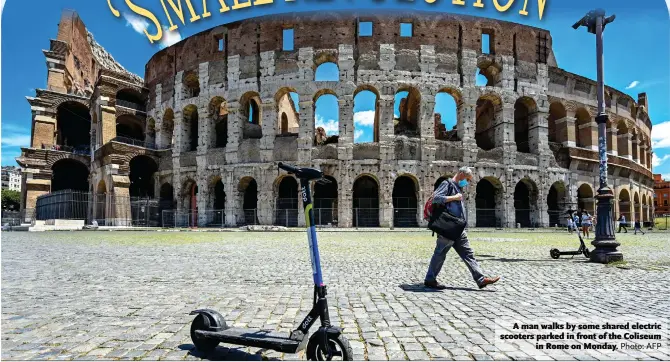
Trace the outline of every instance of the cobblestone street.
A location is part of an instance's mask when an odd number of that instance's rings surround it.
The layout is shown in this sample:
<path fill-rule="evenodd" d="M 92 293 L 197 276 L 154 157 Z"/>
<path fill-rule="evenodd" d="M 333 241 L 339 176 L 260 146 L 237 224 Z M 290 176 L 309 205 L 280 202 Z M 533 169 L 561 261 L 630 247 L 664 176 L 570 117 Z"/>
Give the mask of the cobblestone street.
<path fill-rule="evenodd" d="M 10 232 L 2 234 L 2 359 L 69 359 L 174 360 L 305 359 L 304 353 L 292 355 L 250 348 L 220 345 L 214 353 L 203 357 L 193 350 L 189 334 L 191 309 L 212 308 L 223 314 L 229 325 L 289 331 L 307 314 L 312 302 L 311 274 L 305 233 L 218 232 L 214 233 L 140 232 L 75 232 L 29 233 Z M 581 256 L 551 260 L 548 249 L 577 250 L 576 237 L 563 232 L 527 233 L 469 233 L 475 253 L 486 272 L 504 277 L 497 285 L 479 290 L 455 252 L 450 251 L 439 279 L 448 289 L 434 293 L 421 285 L 435 244 L 429 232 L 323 232 L 319 234 L 322 263 L 333 323 L 343 327 L 357 359 L 387 360 L 455 359 L 459 360 L 550 359 L 670 359 L 670 355 L 652 351 L 618 350 L 546 351 L 520 348 L 502 351 L 494 341 L 495 319 L 505 317 L 541 321 L 556 317 L 609 319 L 619 316 L 666 318 L 670 305 L 670 234 L 617 235 L 626 263 L 607 266 L 589 263 Z"/>

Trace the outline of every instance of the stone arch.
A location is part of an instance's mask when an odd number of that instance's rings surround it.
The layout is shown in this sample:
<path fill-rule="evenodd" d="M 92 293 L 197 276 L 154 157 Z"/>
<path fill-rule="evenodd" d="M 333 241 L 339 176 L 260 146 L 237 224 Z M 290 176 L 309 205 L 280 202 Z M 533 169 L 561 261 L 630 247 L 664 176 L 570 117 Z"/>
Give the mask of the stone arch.
<path fill-rule="evenodd" d="M 565 226 L 567 223 L 567 209 L 569 208 L 568 189 L 563 181 L 556 181 L 551 186 L 547 195 L 547 210 L 549 217 L 549 225 L 552 226 L 556 225 Z"/>
<path fill-rule="evenodd" d="M 274 224 L 289 227 L 294 227 L 298 226 L 298 183 L 294 176 L 286 175 L 281 175 L 275 180 L 274 187 L 276 204 L 275 211 Z"/>
<path fill-rule="evenodd" d="M 314 58 L 314 81 L 339 81 L 339 66 L 336 57 L 332 53 L 326 52 L 321 52 L 316 54 Z"/>
<path fill-rule="evenodd" d="M 134 115 L 129 114 L 125 114 L 120 116 L 116 118 L 116 131 L 117 139 L 123 142 L 125 139 L 132 140 L 144 141 L 145 137 L 144 128 L 144 121 L 138 117 Z"/>
<path fill-rule="evenodd" d="M 418 217 L 420 194 L 420 185 L 417 178 L 411 174 L 402 174 L 395 179 L 393 184 L 392 199 L 394 212 L 393 217 L 393 225 L 396 227 L 414 227 L 418 226 Z"/>
<path fill-rule="evenodd" d="M 146 126 L 145 139 L 154 142 L 156 133 L 156 122 L 154 118 L 152 117 L 148 117 L 146 121 Z"/>
<path fill-rule="evenodd" d="M 462 101 L 462 97 L 460 91 L 454 88 L 447 87 L 439 90 L 435 98 L 434 122 L 435 138 L 439 140 L 454 141 L 458 141 L 462 139 L 461 135 L 462 131 L 461 118 L 460 113 Z"/>
<path fill-rule="evenodd" d="M 147 97 L 138 90 L 133 88 L 121 88 L 116 92 L 115 99 L 115 105 L 144 112 L 146 108 Z"/>
<path fill-rule="evenodd" d="M 245 93 L 244 93 L 240 99 L 240 114 L 242 118 L 243 130 L 242 134 L 244 139 L 258 139 L 262 138 L 262 104 L 260 96 L 257 92 L 250 91 Z"/>
<path fill-rule="evenodd" d="M 161 185 L 159 192 L 159 207 L 160 222 L 161 226 L 165 227 L 170 226 L 169 222 L 163 217 L 164 211 L 171 210 L 175 209 L 174 193 L 174 189 L 169 182 L 166 182 Z"/>
<path fill-rule="evenodd" d="M 329 89 L 322 89 L 315 93 L 313 100 L 314 130 L 315 128 L 314 143 L 316 145 L 325 145 L 331 143 L 337 143 L 339 140 L 339 101 L 336 93 Z M 334 109 L 337 111 L 331 114 L 327 114 L 328 113 L 323 110 Z"/>
<path fill-rule="evenodd" d="M 138 155 L 131 158 L 128 164 L 130 184 L 129 189 L 129 194 L 131 197 L 146 198 L 154 198 L 154 175 L 158 170 L 157 162 L 151 157 L 146 155 Z"/>
<path fill-rule="evenodd" d="M 292 94 L 298 95 L 293 88 L 287 87 L 282 87 L 275 95 L 275 100 L 277 115 L 277 135 L 297 135 L 299 131 L 299 111 L 293 98 Z"/>
<path fill-rule="evenodd" d="M 537 150 L 533 150 L 530 143 L 530 125 L 537 125 L 537 120 L 538 108 L 535 100 L 529 97 L 522 97 L 517 99 L 514 105 L 514 127 L 515 141 L 517 149 L 517 152 L 529 153 Z"/>
<path fill-rule="evenodd" d="M 90 140 L 91 120 L 90 110 L 85 103 L 74 101 L 65 101 L 56 106 L 56 131 L 55 144 L 57 149 L 72 151 L 74 149 L 86 149 L 90 148 Z M 44 146 L 52 146 L 52 144 L 45 144 Z M 32 145 L 38 147 L 41 145 Z"/>
<path fill-rule="evenodd" d="M 380 110 L 380 96 L 379 92 L 374 86 L 365 84 L 357 87 L 353 94 L 354 120 L 354 143 L 379 142 Z M 365 128 L 370 128 L 373 136 L 370 142 L 367 137 L 361 138 L 365 133 Z M 372 119 L 372 125 L 369 124 Z"/>
<path fill-rule="evenodd" d="M 238 199 L 239 208 L 243 211 L 237 222 L 249 225 L 255 225 L 259 223 L 258 212 L 258 185 L 255 179 L 250 176 L 246 176 L 241 178 L 238 185 L 239 201 Z"/>
<path fill-rule="evenodd" d="M 594 215 L 595 213 L 595 195 L 593 187 L 588 183 L 583 183 L 578 187 L 577 194 L 577 207 L 580 212 L 583 209 L 587 211 L 589 214 Z"/>
<path fill-rule="evenodd" d="M 380 184 L 375 176 L 368 174 L 362 174 L 355 179 L 353 185 L 353 227 L 379 227 L 379 222 Z"/>
<path fill-rule="evenodd" d="M 219 175 L 215 175 L 209 178 L 208 187 L 208 191 L 207 210 L 205 219 L 206 226 L 213 227 L 223 227 L 226 223 L 226 196 L 225 187 L 222 179 Z"/>
<path fill-rule="evenodd" d="M 168 108 L 163 114 L 162 123 L 162 137 L 161 144 L 163 147 L 172 148 L 174 145 L 174 113 L 172 109 Z"/>
<path fill-rule="evenodd" d="M 548 118 L 548 141 L 551 143 L 558 143 L 562 144 L 569 141 L 567 123 L 566 121 L 567 113 L 565 106 L 559 101 L 555 101 L 550 104 Z"/>
<path fill-rule="evenodd" d="M 503 185 L 500 180 L 492 176 L 486 176 L 478 181 L 476 188 L 475 200 L 476 216 L 476 227 L 502 227 L 503 222 L 504 204 L 504 198 Z"/>
<path fill-rule="evenodd" d="M 228 113 L 227 102 L 223 97 L 215 96 L 210 101 L 208 106 L 210 122 L 209 131 L 209 148 L 226 148 L 228 141 Z"/>
<path fill-rule="evenodd" d="M 332 176 L 327 175 L 323 177 L 330 181 L 330 183 L 315 183 L 314 187 L 313 208 L 315 225 L 327 225 L 329 224 L 336 225 L 338 221 L 338 184 L 336 179 Z"/>
<path fill-rule="evenodd" d="M 87 192 L 89 189 L 89 169 L 84 163 L 74 158 L 68 157 L 62 157 L 53 163 L 50 168 L 52 172 L 51 181 L 51 193 L 63 190 L 70 190 L 82 192 Z"/>
<path fill-rule="evenodd" d="M 198 146 L 199 116 L 197 106 L 192 104 L 185 106 L 182 112 L 182 127 L 181 134 L 182 138 L 181 147 L 182 152 L 196 151 Z"/>
<path fill-rule="evenodd" d="M 578 147 L 592 149 L 595 145 L 595 141 L 593 135 L 592 118 L 590 113 L 586 108 L 581 107 L 576 110 L 575 115 L 575 124 L 576 146 Z"/>
<path fill-rule="evenodd" d="M 631 135 L 632 152 L 631 152 L 633 160 L 639 161 L 640 160 L 639 153 L 639 141 L 640 137 L 639 132 L 637 129 L 637 127 L 633 127 L 631 133 L 632 137 Z"/>
<path fill-rule="evenodd" d="M 198 205 L 197 201 L 198 195 L 198 187 L 197 182 L 190 178 L 187 178 L 182 185 L 181 193 L 181 197 L 183 208 L 186 212 L 188 222 L 187 223 L 188 226 L 197 226 L 198 214 Z"/>
<path fill-rule="evenodd" d="M 622 118 L 617 124 L 617 152 L 618 156 L 622 157 L 626 157 L 631 156 L 631 152 L 629 143 L 630 141 L 630 132 L 628 127 L 625 121 Z"/>
<path fill-rule="evenodd" d="M 500 85 L 501 81 L 502 70 L 502 66 L 496 62 L 493 57 L 480 57 L 477 61 L 477 67 L 474 75 L 475 77 L 475 86 L 495 87 Z"/>
<path fill-rule="evenodd" d="M 410 86 L 401 86 L 396 92 L 394 106 L 394 134 L 399 135 L 405 135 L 411 137 L 415 137 L 420 136 L 421 116 L 420 110 L 421 104 L 421 93 L 417 88 Z M 395 112 L 397 110 L 398 117 L 395 117 Z"/>
<path fill-rule="evenodd" d="M 500 146 L 499 141 L 501 137 L 496 134 L 496 129 L 502 118 L 502 100 L 499 95 L 491 93 L 489 94 L 483 95 L 477 100 L 476 117 L 475 139 L 478 147 L 484 150 L 490 150 Z"/>
<path fill-rule="evenodd" d="M 183 98 L 186 99 L 198 97 L 200 93 L 200 85 L 198 72 L 194 71 L 184 72 L 183 81 L 183 91 L 184 93 Z"/>
<path fill-rule="evenodd" d="M 538 189 L 535 182 L 526 177 L 520 180 L 515 186 L 514 195 L 515 220 L 516 224 L 520 224 L 521 227 L 535 227 L 539 221 L 537 213 L 537 207 Z"/>

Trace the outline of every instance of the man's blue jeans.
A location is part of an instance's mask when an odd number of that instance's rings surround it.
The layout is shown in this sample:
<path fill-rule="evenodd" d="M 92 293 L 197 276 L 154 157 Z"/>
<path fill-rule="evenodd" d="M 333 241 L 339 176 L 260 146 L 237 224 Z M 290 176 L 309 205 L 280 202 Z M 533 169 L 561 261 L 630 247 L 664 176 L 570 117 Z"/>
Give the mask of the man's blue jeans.
<path fill-rule="evenodd" d="M 484 277 L 482 270 L 480 266 L 474 257 L 474 252 L 470 246 L 465 230 L 458 241 L 453 241 L 440 236 L 439 235 L 436 241 L 436 247 L 429 266 L 425 281 L 429 282 L 436 281 L 438 275 L 444 263 L 448 251 L 453 247 L 467 266 L 471 273 L 474 280 L 479 284 L 483 281 Z"/>

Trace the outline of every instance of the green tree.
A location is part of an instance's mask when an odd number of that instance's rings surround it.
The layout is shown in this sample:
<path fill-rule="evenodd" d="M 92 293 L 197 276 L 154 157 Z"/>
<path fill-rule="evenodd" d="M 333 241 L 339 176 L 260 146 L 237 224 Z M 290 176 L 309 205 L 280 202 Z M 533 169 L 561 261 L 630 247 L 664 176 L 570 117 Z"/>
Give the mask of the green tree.
<path fill-rule="evenodd" d="M 2 208 L 4 210 L 19 210 L 20 206 L 20 194 L 18 191 L 10 190 L 2 190 L 1 194 Z"/>

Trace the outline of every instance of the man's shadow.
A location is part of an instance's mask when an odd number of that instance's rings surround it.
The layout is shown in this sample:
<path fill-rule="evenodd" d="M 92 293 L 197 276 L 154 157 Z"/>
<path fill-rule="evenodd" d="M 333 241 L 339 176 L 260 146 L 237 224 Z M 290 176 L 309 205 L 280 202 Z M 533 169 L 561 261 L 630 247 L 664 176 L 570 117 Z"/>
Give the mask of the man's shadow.
<path fill-rule="evenodd" d="M 229 348 L 218 346 L 212 351 L 207 354 L 197 350 L 193 344 L 182 344 L 177 347 L 184 351 L 189 351 L 189 354 L 195 357 L 212 361 L 278 361 L 278 358 L 268 358 L 260 353 L 265 351 L 263 349 L 256 354 L 252 354 L 242 351 L 244 350 L 233 348 Z M 239 347 L 243 349 L 247 347 Z"/>
<path fill-rule="evenodd" d="M 408 292 L 427 293 L 440 293 L 446 290 L 457 291 L 483 292 L 495 292 L 495 290 L 489 289 L 470 288 L 460 287 L 445 286 L 445 288 L 441 290 L 425 287 L 422 282 L 417 284 L 404 284 L 398 285 L 401 289 Z"/>

